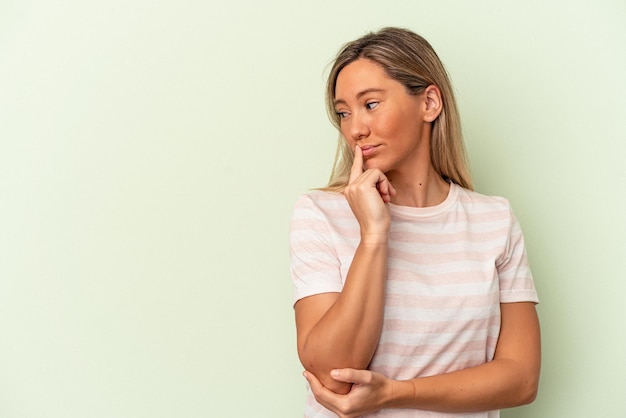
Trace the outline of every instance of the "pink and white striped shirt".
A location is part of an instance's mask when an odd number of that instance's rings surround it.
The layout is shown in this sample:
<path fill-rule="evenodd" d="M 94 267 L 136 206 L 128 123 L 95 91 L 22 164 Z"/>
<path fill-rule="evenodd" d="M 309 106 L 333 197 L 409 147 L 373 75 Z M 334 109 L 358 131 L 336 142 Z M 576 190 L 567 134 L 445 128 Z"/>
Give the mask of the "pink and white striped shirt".
<path fill-rule="evenodd" d="M 523 302 L 538 302 L 527 258 L 521 229 L 506 198 L 483 196 L 452 183 L 447 198 L 440 205 L 424 208 L 406 207 L 389 204 L 392 219 L 389 236 L 388 264 L 383 331 L 369 369 L 399 380 L 440 374 L 483 364 L 493 359 L 500 328 L 500 303 Z M 315 191 L 300 197 L 296 204 L 290 226 L 291 273 L 294 285 L 294 302 L 304 297 L 327 292 L 341 292 L 360 237 L 359 226 L 344 196 L 338 193 Z M 395 409 L 380 411 L 367 417 L 499 417 L 499 411 L 454 415 L 424 411 Z M 305 417 L 336 417 L 317 403 L 309 389 L 305 410 Z"/>

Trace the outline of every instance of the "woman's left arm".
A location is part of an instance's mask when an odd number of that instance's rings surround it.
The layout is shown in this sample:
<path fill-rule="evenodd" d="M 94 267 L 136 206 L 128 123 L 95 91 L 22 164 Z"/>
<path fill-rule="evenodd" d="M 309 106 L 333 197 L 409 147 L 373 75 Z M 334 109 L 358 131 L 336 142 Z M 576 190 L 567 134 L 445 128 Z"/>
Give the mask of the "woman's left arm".
<path fill-rule="evenodd" d="M 540 337 L 540 327 L 534 303 L 527 302 L 501 304 L 501 330 L 493 360 L 482 365 L 445 374 L 402 381 L 394 381 L 374 372 L 364 370 L 344 369 L 334 371 L 332 375 L 336 380 L 353 383 L 353 388 L 347 395 L 338 395 L 322 386 L 310 372 L 304 372 L 319 403 L 343 417 L 357 417 L 366 413 L 387 408 L 407 408 L 445 412 L 466 412 L 485 411 L 518 406 L 532 402 L 536 397 L 539 379 L 541 358 Z"/>

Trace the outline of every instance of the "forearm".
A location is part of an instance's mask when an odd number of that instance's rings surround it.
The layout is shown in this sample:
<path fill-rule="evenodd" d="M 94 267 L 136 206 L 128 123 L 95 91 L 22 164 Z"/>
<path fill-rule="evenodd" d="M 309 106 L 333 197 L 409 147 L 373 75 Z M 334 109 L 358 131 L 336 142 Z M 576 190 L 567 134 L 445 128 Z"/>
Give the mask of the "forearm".
<path fill-rule="evenodd" d="M 466 412 L 485 411 L 512 407 L 532 402 L 536 395 L 539 373 L 526 365 L 507 359 L 500 359 L 479 366 L 445 374 L 403 381 L 393 381 L 393 398 L 390 402 L 389 407 L 396 408 L 408 408 L 428 410 L 443 412 Z"/>
<path fill-rule="evenodd" d="M 311 329 L 299 348 L 300 357 L 304 367 L 319 376 L 320 380 L 331 388 L 343 392 L 349 391 L 350 385 L 340 384 L 329 377 L 329 371 L 335 368 L 367 368 L 377 346 L 382 327 L 383 319 L 387 256 L 387 242 L 383 244 L 371 244 L 361 243 L 357 248 L 342 291 L 332 305 Z"/>
<path fill-rule="evenodd" d="M 539 322 L 533 302 L 501 304 L 501 329 L 493 361 L 477 366 L 449 373 L 403 381 L 393 381 L 393 396 L 383 402 L 393 408 L 411 408 L 447 412 L 466 412 L 491 410 L 511 407 L 532 402 L 537 394 L 541 362 L 541 348 Z"/>

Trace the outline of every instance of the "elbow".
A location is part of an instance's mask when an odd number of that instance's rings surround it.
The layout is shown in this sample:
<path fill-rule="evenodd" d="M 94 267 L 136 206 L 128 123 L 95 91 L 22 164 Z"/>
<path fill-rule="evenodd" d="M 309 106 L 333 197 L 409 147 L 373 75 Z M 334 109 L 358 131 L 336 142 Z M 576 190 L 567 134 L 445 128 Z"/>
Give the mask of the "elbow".
<path fill-rule="evenodd" d="M 522 405 L 526 405 L 531 403 L 535 401 L 538 395 L 540 376 L 540 363 L 537 361 L 536 365 L 529 370 L 524 380 L 523 385 L 525 388 L 523 401 Z"/>
<path fill-rule="evenodd" d="M 306 340 L 298 349 L 298 355 L 301 363 L 305 370 L 309 371 L 316 375 L 318 378 L 321 376 L 317 376 L 321 372 L 320 367 L 324 364 L 319 362 L 316 350 L 311 348 Z"/>
<path fill-rule="evenodd" d="M 532 387 L 528 388 L 527 392 L 522 404 L 525 405 L 529 404 L 535 401 L 537 397 L 538 393 L 538 382 L 534 384 L 533 383 Z"/>
<path fill-rule="evenodd" d="M 519 387 L 517 393 L 517 397 L 516 406 L 520 406 L 529 404 L 535 401 L 537 397 L 538 393 L 539 379 L 539 375 L 530 377 L 526 378 Z"/>
<path fill-rule="evenodd" d="M 298 352 L 299 358 L 302 365 L 305 370 L 314 374 L 318 379 L 322 377 L 323 371 L 323 367 L 321 367 L 316 360 L 314 355 L 309 353 L 304 350 Z"/>
<path fill-rule="evenodd" d="M 301 362 L 307 373 L 312 373 L 324 387 L 338 394 L 345 394 L 349 393 L 352 387 L 352 384 L 339 381 L 332 378 L 331 373 L 332 368 L 324 365 L 318 366 L 314 361 L 301 358 Z"/>
<path fill-rule="evenodd" d="M 537 392 L 536 388 L 535 390 L 529 390 L 525 391 L 522 393 L 520 393 L 518 400 L 514 406 L 521 406 L 530 404 L 536 400 L 538 390 Z"/>
<path fill-rule="evenodd" d="M 337 364 L 333 364 L 327 360 L 333 356 L 325 356 L 313 350 L 307 350 L 307 344 L 304 344 L 298 351 L 299 358 L 302 365 L 306 371 L 312 373 L 320 382 L 326 388 L 338 394 L 347 394 L 350 390 L 352 385 L 348 383 L 338 381 L 332 378 L 330 373 L 333 368 L 343 368 Z"/>
<path fill-rule="evenodd" d="M 540 375 L 538 367 L 528 367 L 527 365 L 515 366 L 511 365 L 510 374 L 506 375 L 505 380 L 508 381 L 507 388 L 504 392 L 499 392 L 503 397 L 501 398 L 502 402 L 500 408 L 509 408 L 527 405 L 535 401 L 538 395 L 539 379 Z"/>

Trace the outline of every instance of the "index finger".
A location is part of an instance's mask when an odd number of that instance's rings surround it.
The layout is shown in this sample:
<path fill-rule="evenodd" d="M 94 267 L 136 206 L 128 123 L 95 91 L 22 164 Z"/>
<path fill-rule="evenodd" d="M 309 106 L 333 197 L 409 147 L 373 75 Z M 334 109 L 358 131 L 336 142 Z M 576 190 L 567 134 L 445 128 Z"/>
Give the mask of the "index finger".
<path fill-rule="evenodd" d="M 353 182 L 355 179 L 363 173 L 363 156 L 361 148 L 356 144 L 354 154 L 354 160 L 350 172 L 349 183 Z"/>

